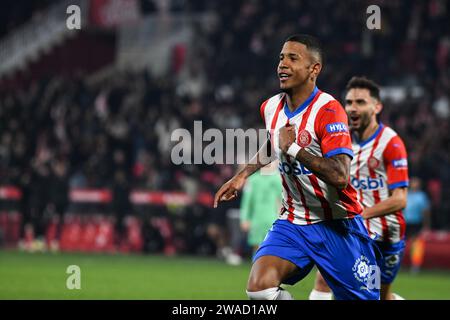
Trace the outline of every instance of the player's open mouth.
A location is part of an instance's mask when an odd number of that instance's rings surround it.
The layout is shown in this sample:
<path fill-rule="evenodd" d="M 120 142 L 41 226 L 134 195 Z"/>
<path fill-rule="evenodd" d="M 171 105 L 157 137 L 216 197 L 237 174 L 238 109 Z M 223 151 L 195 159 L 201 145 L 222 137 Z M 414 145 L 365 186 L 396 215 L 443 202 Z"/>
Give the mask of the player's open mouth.
<path fill-rule="evenodd" d="M 280 73 L 278 74 L 280 81 L 285 81 L 292 75 L 290 75 L 286 73 Z"/>
<path fill-rule="evenodd" d="M 350 116 L 351 124 L 353 125 L 359 121 L 360 117 L 356 115 L 352 115 Z"/>

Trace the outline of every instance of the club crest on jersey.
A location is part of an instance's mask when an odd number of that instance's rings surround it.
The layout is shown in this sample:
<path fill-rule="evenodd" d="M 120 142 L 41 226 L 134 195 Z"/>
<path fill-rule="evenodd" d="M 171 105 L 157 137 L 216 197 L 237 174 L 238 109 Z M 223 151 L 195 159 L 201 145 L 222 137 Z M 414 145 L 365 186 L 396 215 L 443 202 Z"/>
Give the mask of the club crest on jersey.
<path fill-rule="evenodd" d="M 361 290 L 365 290 L 380 289 L 380 268 L 376 265 L 371 265 L 369 260 L 366 256 L 362 255 L 356 259 L 354 265 L 352 269 L 355 279 L 364 284 L 360 288 Z"/>
<path fill-rule="evenodd" d="M 310 133 L 306 130 L 305 129 L 301 131 L 300 131 L 298 135 L 298 143 L 300 147 L 304 148 L 310 145 L 312 141 L 312 137 Z"/>
<path fill-rule="evenodd" d="M 377 169 L 379 167 L 380 163 L 380 161 L 376 158 L 372 156 L 368 159 L 368 167 L 371 169 Z"/>

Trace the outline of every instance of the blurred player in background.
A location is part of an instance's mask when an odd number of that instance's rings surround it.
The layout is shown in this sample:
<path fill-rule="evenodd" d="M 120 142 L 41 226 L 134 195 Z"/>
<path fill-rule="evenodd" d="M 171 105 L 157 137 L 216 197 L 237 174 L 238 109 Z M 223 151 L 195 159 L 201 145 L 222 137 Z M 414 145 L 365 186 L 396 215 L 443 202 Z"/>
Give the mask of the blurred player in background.
<path fill-rule="evenodd" d="M 410 185 L 407 200 L 407 205 L 404 211 L 404 215 L 407 227 L 406 230 L 406 237 L 411 239 L 416 237 L 423 229 L 428 230 L 431 226 L 430 202 L 428 197 L 426 193 L 422 190 L 422 182 L 420 178 L 416 177 L 412 177 L 410 181 Z"/>
<path fill-rule="evenodd" d="M 410 240 L 411 244 L 410 255 L 411 253 L 411 272 L 416 273 L 420 271 L 423 263 L 425 252 L 425 241 L 420 235 L 423 230 L 429 230 L 431 226 L 430 202 L 426 193 L 421 188 L 422 183 L 419 177 L 412 177 L 410 181 L 410 186 L 408 194 L 407 203 L 404 213 L 406 224 L 406 238 Z"/>
<path fill-rule="evenodd" d="M 380 91 L 378 85 L 368 79 L 361 77 L 354 77 L 348 82 L 345 100 L 345 109 L 349 117 L 353 138 L 353 150 L 355 154 L 351 167 L 351 180 L 353 185 L 358 192 L 358 198 L 364 207 L 363 216 L 368 231 L 376 236 L 377 243 L 384 257 L 379 266 L 381 270 L 381 300 L 402 300 L 401 296 L 391 293 L 391 285 L 400 267 L 405 245 L 405 222 L 402 212 L 407 202 L 408 172 L 406 149 L 402 140 L 395 131 L 379 122 L 376 116 L 381 112 L 383 107 L 380 98 Z M 332 294 L 327 284 L 318 271 L 314 290 L 310 293 L 310 300 L 330 300 Z"/>
<path fill-rule="evenodd" d="M 277 214 L 281 205 L 281 195 L 282 191 L 280 178 L 278 173 L 265 174 L 261 170 L 249 177 L 243 191 L 240 213 L 241 221 L 241 228 L 243 232 L 247 233 L 247 242 L 252 247 L 254 253 L 258 249 L 259 245 L 263 240 L 269 229 L 277 217 Z"/>
<path fill-rule="evenodd" d="M 286 40 L 279 55 L 278 76 L 282 92 L 265 101 L 261 106 L 261 114 L 270 137 L 254 157 L 258 160 L 248 164 L 218 190 L 215 196 L 214 207 L 221 201 L 227 201 L 235 198 L 249 176 L 266 164 L 267 147 L 271 147 L 278 159 L 283 189 L 282 211 L 255 255 L 247 286 L 247 294 L 250 299 L 279 300 L 293 299 L 290 293 L 280 287 L 281 283 L 294 284 L 304 278 L 316 264 L 330 285 L 337 299 L 379 299 L 379 274 L 373 241 L 368 234 L 361 217 L 362 208 L 357 200 L 356 192 L 350 183 L 350 163 L 353 155 L 347 117 L 340 103 L 330 95 L 319 90 L 315 84 L 322 67 L 322 48 L 316 38 L 306 35 L 293 35 Z"/>

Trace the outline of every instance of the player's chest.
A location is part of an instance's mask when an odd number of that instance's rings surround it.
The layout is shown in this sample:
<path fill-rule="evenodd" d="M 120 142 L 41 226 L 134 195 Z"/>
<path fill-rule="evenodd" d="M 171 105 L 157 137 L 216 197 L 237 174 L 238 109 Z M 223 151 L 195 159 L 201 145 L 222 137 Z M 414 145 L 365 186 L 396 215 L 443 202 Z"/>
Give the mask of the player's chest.
<path fill-rule="evenodd" d="M 354 156 L 351 163 L 351 174 L 354 175 L 358 173 L 360 175 L 368 175 L 385 176 L 385 169 L 383 155 L 384 147 L 379 145 L 377 147 L 373 142 L 364 145 L 360 145 L 356 143 L 353 143 L 352 148 L 353 148 Z"/>
<path fill-rule="evenodd" d="M 274 120 L 269 128 L 268 127 L 271 142 L 273 146 L 275 152 L 278 157 L 283 156 L 280 147 L 280 137 L 282 134 L 282 129 L 288 125 L 294 127 L 294 137 L 295 141 L 300 147 L 304 148 L 309 152 L 315 155 L 321 155 L 320 143 L 315 132 L 314 127 L 314 123 L 308 119 L 303 119 L 303 115 L 301 114 L 291 118 L 289 118 L 284 114 L 280 113 L 280 115 L 276 122 Z"/>

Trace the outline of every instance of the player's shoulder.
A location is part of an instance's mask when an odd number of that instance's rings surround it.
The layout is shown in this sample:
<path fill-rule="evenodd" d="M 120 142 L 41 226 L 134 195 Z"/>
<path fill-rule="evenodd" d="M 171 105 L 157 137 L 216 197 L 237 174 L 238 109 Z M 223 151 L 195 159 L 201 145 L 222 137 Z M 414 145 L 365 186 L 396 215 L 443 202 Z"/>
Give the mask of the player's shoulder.
<path fill-rule="evenodd" d="M 334 123 L 343 123 L 347 128 L 347 117 L 346 113 L 344 109 L 337 99 L 336 99 L 330 94 L 323 92 L 322 91 L 313 106 L 312 114 L 314 118 L 314 121 L 316 129 L 317 130 L 325 124 Z"/>
<path fill-rule="evenodd" d="M 279 93 L 270 97 L 264 101 L 261 105 L 261 109 L 263 109 L 266 111 L 268 111 L 276 109 L 280 103 L 284 100 L 285 94 L 285 93 L 280 92 L 282 93 Z"/>
<path fill-rule="evenodd" d="M 395 155 L 406 153 L 406 150 L 405 145 L 402 139 L 395 130 L 388 126 L 384 126 L 382 136 L 380 139 L 380 144 L 381 144 L 385 145 L 384 152 L 383 151 L 384 157 L 386 157 L 397 156 Z"/>
<path fill-rule="evenodd" d="M 335 97 L 328 93 L 324 92 L 320 92 L 320 96 L 319 96 L 314 104 L 314 108 L 317 109 L 317 112 L 322 115 L 341 113 L 345 111 L 344 110 L 342 106 L 338 100 Z"/>
<path fill-rule="evenodd" d="M 266 119 L 267 119 L 275 114 L 278 108 L 283 101 L 284 99 L 284 93 L 279 93 L 263 101 L 261 105 L 260 106 L 260 114 L 265 124 Z"/>
<path fill-rule="evenodd" d="M 395 147 L 396 145 L 394 144 L 404 144 L 402 139 L 398 133 L 392 128 L 388 126 L 383 124 L 383 131 L 380 143 L 383 143 L 390 147 Z"/>
<path fill-rule="evenodd" d="M 384 135 L 387 137 L 391 138 L 397 136 L 398 136 L 397 132 L 392 128 L 391 127 L 384 124 L 381 125 L 384 127 L 383 134 Z"/>
<path fill-rule="evenodd" d="M 332 95 L 326 92 L 322 91 L 320 91 L 320 95 L 317 100 L 316 104 L 323 106 L 329 104 L 339 103 L 337 99 Z"/>

